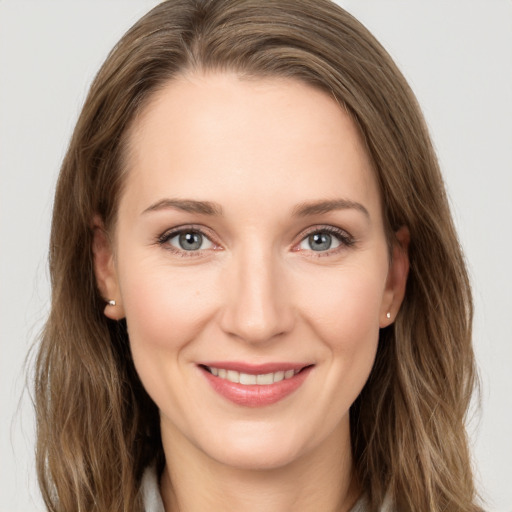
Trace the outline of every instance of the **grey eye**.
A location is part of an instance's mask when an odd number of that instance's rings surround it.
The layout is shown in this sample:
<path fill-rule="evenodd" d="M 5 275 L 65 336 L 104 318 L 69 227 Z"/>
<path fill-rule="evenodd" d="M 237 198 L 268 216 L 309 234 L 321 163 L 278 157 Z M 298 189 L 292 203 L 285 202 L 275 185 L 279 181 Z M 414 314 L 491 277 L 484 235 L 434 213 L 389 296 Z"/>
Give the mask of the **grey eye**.
<path fill-rule="evenodd" d="M 334 235 L 324 231 L 319 231 L 311 234 L 302 240 L 300 247 L 303 250 L 311 250 L 317 252 L 326 251 L 340 246 L 341 242 L 338 237 Z"/>
<path fill-rule="evenodd" d="M 186 231 L 177 234 L 168 240 L 169 244 L 178 249 L 185 251 L 196 251 L 204 249 L 208 249 L 213 246 L 212 242 L 205 236 L 199 232 L 191 231 Z"/>
<path fill-rule="evenodd" d="M 312 250 L 317 251 L 322 251 L 330 249 L 332 244 L 332 235 L 325 233 L 316 233 L 308 237 L 308 243 Z"/>
<path fill-rule="evenodd" d="M 184 233 L 179 235 L 179 244 L 181 249 L 188 250 L 198 250 L 201 246 L 203 237 L 198 233 Z"/>

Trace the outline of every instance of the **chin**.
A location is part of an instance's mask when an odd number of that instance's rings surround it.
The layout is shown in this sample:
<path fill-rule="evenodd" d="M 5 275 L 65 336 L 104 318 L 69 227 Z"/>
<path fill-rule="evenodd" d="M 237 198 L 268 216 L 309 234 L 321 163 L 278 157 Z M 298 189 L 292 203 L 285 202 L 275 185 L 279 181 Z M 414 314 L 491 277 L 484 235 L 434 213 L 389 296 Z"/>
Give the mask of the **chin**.
<path fill-rule="evenodd" d="M 241 447 L 236 443 L 232 443 L 229 448 L 229 451 L 220 449 L 210 454 L 211 458 L 224 465 L 241 470 L 266 471 L 279 469 L 290 465 L 300 457 L 300 452 L 291 448 L 286 450 L 281 446 L 271 445 L 262 448 L 260 442 L 252 445 L 249 443 L 240 443 Z"/>
<path fill-rule="evenodd" d="M 291 435 L 288 430 L 270 428 L 267 430 L 259 425 L 255 428 L 250 428 L 246 425 L 239 429 L 231 428 L 221 436 L 217 437 L 214 443 L 210 442 L 202 446 L 203 452 L 212 459 L 226 466 L 246 470 L 269 470 L 278 469 L 289 465 L 298 460 L 306 454 L 308 449 L 304 442 L 308 437 L 304 435 Z M 311 435 L 308 439 L 311 443 Z"/>

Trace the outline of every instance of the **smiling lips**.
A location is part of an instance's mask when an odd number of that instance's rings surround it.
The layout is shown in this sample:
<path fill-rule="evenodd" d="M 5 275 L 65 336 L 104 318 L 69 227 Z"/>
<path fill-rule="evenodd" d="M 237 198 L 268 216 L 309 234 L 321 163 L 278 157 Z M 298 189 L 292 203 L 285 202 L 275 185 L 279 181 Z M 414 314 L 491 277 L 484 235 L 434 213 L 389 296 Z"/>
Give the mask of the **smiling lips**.
<path fill-rule="evenodd" d="M 276 403 L 297 390 L 308 376 L 314 365 L 300 365 L 288 363 L 274 363 L 254 366 L 241 363 L 223 362 L 212 363 L 199 365 L 209 383 L 215 391 L 235 404 L 250 407 L 259 407 Z"/>

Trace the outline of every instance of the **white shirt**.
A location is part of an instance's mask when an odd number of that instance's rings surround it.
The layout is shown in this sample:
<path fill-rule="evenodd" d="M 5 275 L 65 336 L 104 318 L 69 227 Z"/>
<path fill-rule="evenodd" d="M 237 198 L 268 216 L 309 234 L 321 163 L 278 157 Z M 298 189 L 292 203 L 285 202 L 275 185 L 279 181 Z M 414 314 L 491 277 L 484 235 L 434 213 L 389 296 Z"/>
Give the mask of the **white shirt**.
<path fill-rule="evenodd" d="M 163 502 L 160 494 L 156 469 L 154 466 L 149 466 L 144 472 L 141 484 L 143 497 L 144 509 L 145 512 L 165 512 Z"/>

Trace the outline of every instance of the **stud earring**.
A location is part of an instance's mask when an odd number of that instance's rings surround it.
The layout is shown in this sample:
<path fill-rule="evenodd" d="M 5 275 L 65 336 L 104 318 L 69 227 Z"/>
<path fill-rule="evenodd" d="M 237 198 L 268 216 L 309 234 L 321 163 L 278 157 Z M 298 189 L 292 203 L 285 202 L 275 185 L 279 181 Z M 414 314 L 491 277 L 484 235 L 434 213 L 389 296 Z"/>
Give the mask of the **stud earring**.
<path fill-rule="evenodd" d="M 387 312 L 386 317 L 388 319 L 392 318 L 391 317 L 391 313 L 389 312 Z"/>
<path fill-rule="evenodd" d="M 108 303 L 109 306 L 116 306 L 116 301 L 114 300 L 109 300 Z"/>

